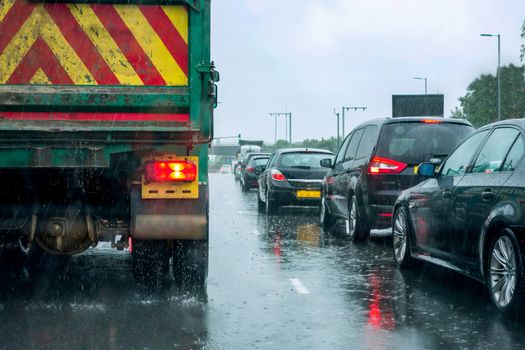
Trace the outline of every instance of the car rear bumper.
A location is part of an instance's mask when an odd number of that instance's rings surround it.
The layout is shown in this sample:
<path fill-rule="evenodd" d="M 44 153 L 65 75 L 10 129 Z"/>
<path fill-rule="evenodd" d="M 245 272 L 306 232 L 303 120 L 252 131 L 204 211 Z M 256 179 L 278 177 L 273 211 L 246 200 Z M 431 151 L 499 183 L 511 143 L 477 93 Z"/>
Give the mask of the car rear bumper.
<path fill-rule="evenodd" d="M 268 192 L 269 200 L 274 201 L 279 205 L 284 206 L 288 205 L 307 206 L 318 206 L 320 203 L 320 198 L 301 198 L 297 196 L 297 191 L 301 190 L 310 191 L 316 191 L 318 190 L 309 188 L 307 189 L 296 188 L 292 188 L 285 190 L 271 190 Z"/>
<path fill-rule="evenodd" d="M 370 205 L 368 208 L 368 214 L 369 220 L 371 224 L 371 229 L 382 229 L 386 228 L 391 227 L 392 213 L 393 209 L 393 205 Z"/>

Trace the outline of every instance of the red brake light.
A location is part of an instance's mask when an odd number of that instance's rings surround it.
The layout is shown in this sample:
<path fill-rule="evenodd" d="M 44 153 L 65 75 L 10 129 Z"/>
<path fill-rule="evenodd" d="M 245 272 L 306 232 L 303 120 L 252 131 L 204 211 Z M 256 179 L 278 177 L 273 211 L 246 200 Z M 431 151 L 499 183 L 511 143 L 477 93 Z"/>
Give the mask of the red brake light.
<path fill-rule="evenodd" d="M 273 169 L 271 172 L 271 178 L 276 181 L 286 181 L 286 179 L 284 175 L 278 170 L 277 169 Z"/>
<path fill-rule="evenodd" d="M 249 173 L 253 173 L 255 171 L 254 167 L 249 166 L 249 167 L 246 168 L 246 171 Z"/>
<path fill-rule="evenodd" d="M 424 119 L 426 120 L 421 120 L 421 122 L 429 124 L 438 124 L 443 122 L 442 120 L 430 119 Z"/>
<path fill-rule="evenodd" d="M 334 182 L 334 180 L 332 176 L 327 176 L 326 178 L 326 182 L 328 185 L 332 185 Z"/>
<path fill-rule="evenodd" d="M 145 167 L 145 175 L 146 181 L 153 182 L 173 181 L 178 182 L 191 182 L 196 180 L 197 176 L 197 167 L 195 163 L 183 160 L 178 161 L 155 161 L 147 163 Z"/>
<path fill-rule="evenodd" d="M 373 157 L 368 167 L 368 173 L 373 175 L 380 174 L 398 174 L 402 172 L 407 166 L 407 164 L 397 161 L 386 158 L 378 157 Z"/>

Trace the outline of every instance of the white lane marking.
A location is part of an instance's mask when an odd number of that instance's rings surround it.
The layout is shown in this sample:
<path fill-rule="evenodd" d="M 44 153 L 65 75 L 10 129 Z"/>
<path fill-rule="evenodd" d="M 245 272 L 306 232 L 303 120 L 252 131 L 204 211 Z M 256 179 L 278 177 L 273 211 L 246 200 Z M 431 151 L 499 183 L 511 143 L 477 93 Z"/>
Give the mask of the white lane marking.
<path fill-rule="evenodd" d="M 289 279 L 296 292 L 300 294 L 308 294 L 310 293 L 308 289 L 304 286 L 300 279 L 296 278 L 293 278 Z"/>

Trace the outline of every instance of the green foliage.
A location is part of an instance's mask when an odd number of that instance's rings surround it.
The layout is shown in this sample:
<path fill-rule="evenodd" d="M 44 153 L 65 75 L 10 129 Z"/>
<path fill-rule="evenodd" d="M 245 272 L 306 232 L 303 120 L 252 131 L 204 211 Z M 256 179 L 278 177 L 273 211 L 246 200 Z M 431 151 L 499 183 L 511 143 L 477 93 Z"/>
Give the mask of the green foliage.
<path fill-rule="evenodd" d="M 460 108 L 455 108 L 451 113 L 451 117 L 456 118 L 465 119 L 472 123 L 475 127 L 479 127 L 488 124 L 497 120 L 497 77 L 490 74 L 484 74 L 474 80 L 467 88 L 467 94 L 463 97 L 459 98 L 460 104 Z M 501 97 L 502 119 L 508 119 L 521 118 L 525 117 L 525 89 L 524 76 L 525 66 L 516 66 L 512 64 L 501 68 Z"/>
<path fill-rule="evenodd" d="M 522 44 L 521 47 L 521 51 L 520 58 L 522 62 L 525 58 L 525 44 Z M 521 37 L 524 39 L 525 39 L 525 22 L 524 20 L 522 27 Z"/>

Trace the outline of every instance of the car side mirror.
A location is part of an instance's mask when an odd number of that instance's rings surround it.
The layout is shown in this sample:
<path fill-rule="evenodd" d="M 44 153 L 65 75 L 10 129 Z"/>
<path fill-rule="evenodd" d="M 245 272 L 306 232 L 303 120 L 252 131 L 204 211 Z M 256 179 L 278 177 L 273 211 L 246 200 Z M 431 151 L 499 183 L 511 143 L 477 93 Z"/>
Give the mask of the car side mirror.
<path fill-rule="evenodd" d="M 333 164 L 332 166 L 332 159 L 330 158 L 325 158 L 327 159 L 322 159 L 320 162 L 321 167 L 328 168 L 332 168 Z"/>
<path fill-rule="evenodd" d="M 436 164 L 428 162 L 429 163 L 422 163 L 418 166 L 417 173 L 418 175 L 426 177 L 433 177 L 435 176 L 437 167 Z"/>

